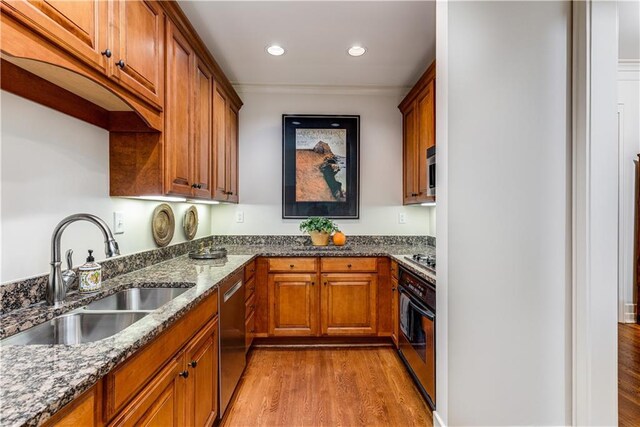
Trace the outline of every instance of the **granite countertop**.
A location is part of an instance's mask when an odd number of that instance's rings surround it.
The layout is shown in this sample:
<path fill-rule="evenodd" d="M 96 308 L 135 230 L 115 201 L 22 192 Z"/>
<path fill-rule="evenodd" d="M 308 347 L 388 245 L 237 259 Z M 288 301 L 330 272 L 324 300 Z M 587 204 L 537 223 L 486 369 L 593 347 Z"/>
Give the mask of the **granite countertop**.
<path fill-rule="evenodd" d="M 435 248 L 397 245 L 386 246 L 362 245 L 323 249 L 298 248 L 282 245 L 225 245 L 229 254 L 224 264 L 217 260 L 191 260 L 185 255 L 105 281 L 103 292 L 91 295 L 70 294 L 64 304 L 54 308 L 41 303 L 0 315 L 0 337 L 6 337 L 83 306 L 90 302 L 127 288 L 167 286 L 174 287 L 190 287 L 187 291 L 116 335 L 96 342 L 74 345 L 0 345 L 0 425 L 37 425 L 95 384 L 99 379 L 154 338 L 216 289 L 219 284 L 231 276 L 257 256 L 389 256 L 404 267 L 435 285 L 435 276 L 406 260 L 403 255 L 417 253 L 433 253 Z"/>

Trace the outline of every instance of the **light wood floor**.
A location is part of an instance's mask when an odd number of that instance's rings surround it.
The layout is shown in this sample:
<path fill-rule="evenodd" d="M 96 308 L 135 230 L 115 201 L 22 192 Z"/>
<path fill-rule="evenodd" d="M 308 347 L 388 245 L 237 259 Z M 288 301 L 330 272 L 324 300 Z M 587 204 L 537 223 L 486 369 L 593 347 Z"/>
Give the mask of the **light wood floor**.
<path fill-rule="evenodd" d="M 619 324 L 618 329 L 618 386 L 619 390 L 618 395 L 619 423 L 620 426 L 640 426 L 640 325 L 634 324 Z"/>
<path fill-rule="evenodd" d="M 254 349 L 236 394 L 222 423 L 224 427 L 241 426 L 429 426 L 433 426 L 431 411 L 420 395 L 401 361 L 392 348 L 375 348 Z"/>

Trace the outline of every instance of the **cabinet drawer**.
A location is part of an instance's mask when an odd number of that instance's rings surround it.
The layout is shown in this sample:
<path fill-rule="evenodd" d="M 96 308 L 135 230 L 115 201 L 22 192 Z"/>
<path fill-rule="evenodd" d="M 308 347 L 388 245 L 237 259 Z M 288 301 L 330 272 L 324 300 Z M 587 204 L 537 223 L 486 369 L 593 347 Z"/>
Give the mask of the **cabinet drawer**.
<path fill-rule="evenodd" d="M 255 292 L 255 277 L 253 277 L 247 281 L 245 281 L 245 300 L 248 300 Z"/>
<path fill-rule="evenodd" d="M 245 282 L 246 282 L 254 276 L 256 268 L 256 264 L 255 260 L 250 262 L 246 267 L 245 265 L 244 274 L 244 278 Z"/>
<path fill-rule="evenodd" d="M 335 257 L 323 257 L 321 260 L 321 272 L 377 272 L 377 258 L 373 257 L 369 258 L 357 258 Z"/>
<path fill-rule="evenodd" d="M 246 353 L 249 349 L 252 343 L 255 330 L 255 317 L 254 312 L 251 312 L 251 314 L 245 322 L 245 332 L 246 330 L 245 339 L 245 351 Z"/>
<path fill-rule="evenodd" d="M 317 262 L 316 258 L 269 258 L 269 272 L 315 272 L 317 269 Z"/>
<path fill-rule="evenodd" d="M 249 318 L 249 317 L 255 310 L 255 303 L 256 299 L 255 295 L 252 295 L 245 303 L 245 318 Z"/>
<path fill-rule="evenodd" d="M 124 362 L 113 370 L 105 377 L 107 394 L 106 419 L 110 419 L 132 398 L 138 394 L 138 392 L 169 359 L 180 350 L 193 334 L 201 329 L 217 312 L 217 301 L 218 295 L 217 291 L 195 307 L 175 324 L 139 351 L 130 359 Z"/>
<path fill-rule="evenodd" d="M 399 278 L 399 276 L 398 265 L 396 261 L 391 261 L 390 266 L 391 276 L 397 279 Z"/>

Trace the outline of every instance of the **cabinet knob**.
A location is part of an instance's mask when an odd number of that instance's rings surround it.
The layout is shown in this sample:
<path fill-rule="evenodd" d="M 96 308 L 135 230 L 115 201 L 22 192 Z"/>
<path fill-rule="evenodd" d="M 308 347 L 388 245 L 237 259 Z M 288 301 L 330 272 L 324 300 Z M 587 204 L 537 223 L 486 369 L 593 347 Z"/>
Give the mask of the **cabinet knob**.
<path fill-rule="evenodd" d="M 194 360 L 190 362 L 189 365 L 193 368 L 195 368 L 197 365 L 197 361 Z"/>
<path fill-rule="evenodd" d="M 185 371 L 180 372 L 179 375 L 180 376 L 184 378 L 188 378 L 189 374 L 189 372 L 185 370 Z"/>
<path fill-rule="evenodd" d="M 412 198 L 413 197 L 417 197 L 418 195 L 418 193 L 411 193 Z"/>
<path fill-rule="evenodd" d="M 348 264 L 347 266 L 348 268 L 352 268 L 352 264 Z"/>
<path fill-rule="evenodd" d="M 327 281 L 324 281 L 323 285 L 324 284 L 325 287 L 327 285 Z"/>
<path fill-rule="evenodd" d="M 290 268 L 294 268 L 294 264 L 290 264 Z"/>
<path fill-rule="evenodd" d="M 123 60 L 121 58 L 117 63 L 116 61 L 116 66 L 117 66 L 121 69 L 123 69 L 125 66 L 125 64 Z"/>
<path fill-rule="evenodd" d="M 112 52 L 108 48 L 101 52 L 102 55 L 108 58 L 110 58 L 112 56 Z"/>
<path fill-rule="evenodd" d="M 191 184 L 191 188 L 197 188 L 196 184 Z"/>
<path fill-rule="evenodd" d="M 198 184 L 197 187 L 199 189 L 203 188 L 202 187 L 202 184 Z"/>
<path fill-rule="evenodd" d="M 313 280 L 311 283 L 312 286 L 315 286 L 315 282 Z"/>
<path fill-rule="evenodd" d="M 394 288 L 393 286 L 392 291 L 395 292 L 396 290 L 395 286 Z"/>

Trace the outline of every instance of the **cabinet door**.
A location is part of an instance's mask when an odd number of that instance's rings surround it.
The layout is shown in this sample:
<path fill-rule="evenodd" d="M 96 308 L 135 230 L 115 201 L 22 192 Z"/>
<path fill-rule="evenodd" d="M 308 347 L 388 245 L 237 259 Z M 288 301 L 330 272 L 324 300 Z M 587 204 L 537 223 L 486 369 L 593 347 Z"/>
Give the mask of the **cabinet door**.
<path fill-rule="evenodd" d="M 166 66 L 167 76 L 167 100 L 165 119 L 165 156 L 166 174 L 165 181 L 167 186 L 166 190 L 168 193 L 191 196 L 193 140 L 192 135 L 192 98 L 193 66 L 195 59 L 193 50 L 176 27 L 169 23 L 167 27 L 167 62 Z"/>
<path fill-rule="evenodd" d="M 226 174 L 227 189 L 228 197 L 227 201 L 235 203 L 238 203 L 239 199 L 238 192 L 238 137 L 238 112 L 230 105 L 227 111 L 227 151 Z"/>
<path fill-rule="evenodd" d="M 420 201 L 426 200 L 429 187 L 427 163 L 427 150 L 431 147 L 435 145 L 435 115 L 434 92 L 434 81 L 431 81 L 418 96 L 416 101 L 417 111 L 417 152 L 415 158 L 415 165 L 417 172 L 418 192 Z"/>
<path fill-rule="evenodd" d="M 270 274 L 268 281 L 269 321 L 269 336 L 313 336 L 318 334 L 318 290 L 316 284 L 317 278 L 316 274 Z"/>
<path fill-rule="evenodd" d="M 181 352 L 165 366 L 119 415 L 111 422 L 110 426 L 154 426 L 163 427 L 184 425 L 185 404 L 184 395 L 187 378 L 183 375 L 183 355 Z"/>
<path fill-rule="evenodd" d="M 366 273 L 358 274 L 322 274 L 321 315 L 322 333 L 328 335 L 375 335 L 377 331 L 377 275 L 372 273 Z"/>
<path fill-rule="evenodd" d="M 213 104 L 213 113 L 214 121 L 213 125 L 214 131 L 214 154 L 212 188 L 213 196 L 214 200 L 227 201 L 227 136 L 228 128 L 227 123 L 228 117 L 228 103 L 227 96 L 218 85 L 214 83 Z"/>
<path fill-rule="evenodd" d="M 27 0 L 9 1 L 3 0 L 4 5 L 8 7 L 7 11 L 30 28 L 93 67 L 105 72 L 108 59 L 100 53 L 107 49 L 114 50 L 108 44 L 107 34 L 108 24 L 108 2 L 101 0 L 69 1 L 41 1 Z"/>
<path fill-rule="evenodd" d="M 194 196 L 207 199 L 211 199 L 212 156 L 213 144 L 213 107 L 212 103 L 213 87 L 213 83 L 212 74 L 203 62 L 198 58 L 195 70 L 194 124 L 195 138 L 194 143 L 195 147 L 194 166 Z"/>
<path fill-rule="evenodd" d="M 399 302 L 398 279 L 392 275 L 391 279 L 392 291 L 392 305 L 391 309 L 392 317 L 392 339 L 394 343 L 396 348 L 398 348 L 399 340 Z"/>
<path fill-rule="evenodd" d="M 415 103 L 413 103 L 405 112 L 403 116 L 403 200 L 404 204 L 415 203 L 418 196 L 417 173 L 416 165 L 417 147 L 417 121 Z M 425 160 L 426 162 L 426 153 Z"/>
<path fill-rule="evenodd" d="M 218 363 L 218 317 L 208 324 L 191 342 L 185 351 L 186 369 L 189 373 L 187 384 L 186 403 L 186 426 L 212 426 L 217 417 Z"/>
<path fill-rule="evenodd" d="M 160 5 L 156 1 L 142 0 L 112 0 L 112 21 L 113 29 L 112 38 L 113 51 L 111 70 L 113 77 L 130 90 L 143 97 L 157 108 L 161 108 L 163 104 L 164 66 L 164 33 L 165 19 Z"/>

